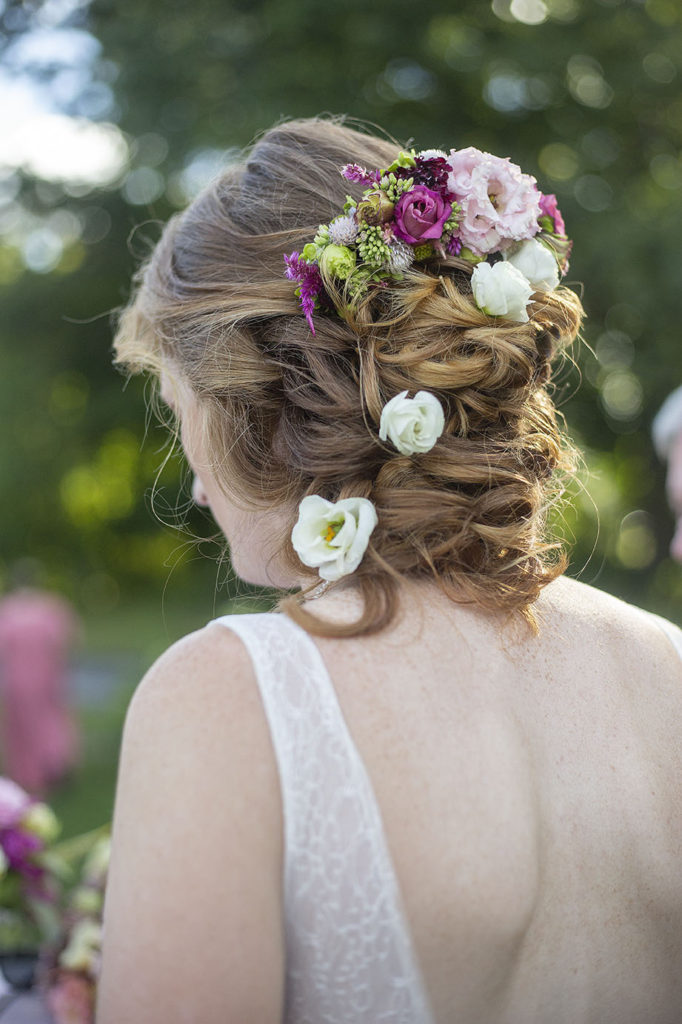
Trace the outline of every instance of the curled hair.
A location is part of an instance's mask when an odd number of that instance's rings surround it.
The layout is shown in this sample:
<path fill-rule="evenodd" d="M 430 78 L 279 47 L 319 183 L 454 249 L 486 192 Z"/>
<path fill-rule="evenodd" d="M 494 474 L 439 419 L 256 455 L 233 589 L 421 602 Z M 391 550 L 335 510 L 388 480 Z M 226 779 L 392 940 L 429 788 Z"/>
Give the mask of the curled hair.
<path fill-rule="evenodd" d="M 254 507 L 292 510 L 278 555 L 294 577 L 318 584 L 317 572 L 300 564 L 289 538 L 300 499 L 311 493 L 333 501 L 350 496 L 371 498 L 379 518 L 365 557 L 352 577 L 365 599 L 361 619 L 349 625 L 317 620 L 301 596 L 284 600 L 283 609 L 312 633 L 355 636 L 379 630 L 394 617 L 400 579 L 434 579 L 451 598 L 494 610 L 520 611 L 533 623 L 532 605 L 543 586 L 564 572 L 567 558 L 546 536 L 546 512 L 562 491 L 561 476 L 572 470 L 574 453 L 559 428 L 548 388 L 551 359 L 575 340 L 583 313 L 577 295 L 564 287 L 536 294 L 527 324 L 488 316 L 477 307 L 471 292 L 471 265 L 453 256 L 410 270 L 396 286 L 375 289 L 344 319 L 332 313 L 316 315 L 316 335 L 311 335 L 290 281 L 283 276 L 283 253 L 300 248 L 341 210 L 347 191 L 359 198 L 362 186 L 348 184 L 338 172 L 347 161 L 369 167 L 388 166 L 397 151 L 392 143 L 355 131 L 338 120 L 310 119 L 281 124 L 264 134 L 242 161 L 231 166 L 182 213 L 172 218 L 148 263 L 141 269 L 134 298 L 120 319 L 116 340 L 117 361 L 132 370 L 175 367 L 197 395 L 204 418 L 204 434 L 216 476 L 226 492 Z M 378 438 L 382 406 L 401 391 L 433 391 L 445 409 L 446 429 L 433 450 L 406 457 Z"/>

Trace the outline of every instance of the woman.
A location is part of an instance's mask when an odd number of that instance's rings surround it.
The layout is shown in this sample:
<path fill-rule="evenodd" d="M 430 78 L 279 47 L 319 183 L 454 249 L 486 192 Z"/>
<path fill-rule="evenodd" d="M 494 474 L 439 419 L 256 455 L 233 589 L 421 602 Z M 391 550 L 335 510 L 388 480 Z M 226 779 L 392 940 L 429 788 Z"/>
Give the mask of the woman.
<path fill-rule="evenodd" d="M 245 580 L 300 592 L 283 600 L 280 613 L 220 619 L 175 645 L 151 668 L 132 701 L 125 728 L 116 805 L 99 1004 L 99 1022 L 428 1022 L 674 1023 L 682 1013 L 682 744 L 682 648 L 679 630 L 598 591 L 561 577 L 566 563 L 546 535 L 544 519 L 572 465 L 573 452 L 559 429 L 547 388 L 552 356 L 568 348 L 580 328 L 580 301 L 559 283 L 570 247 L 556 202 L 513 164 L 473 149 L 409 153 L 333 121 L 309 120 L 276 126 L 168 226 L 119 325 L 117 359 L 128 368 L 152 370 L 177 417 L 198 503 L 209 506 L 229 542 L 234 569 Z"/>

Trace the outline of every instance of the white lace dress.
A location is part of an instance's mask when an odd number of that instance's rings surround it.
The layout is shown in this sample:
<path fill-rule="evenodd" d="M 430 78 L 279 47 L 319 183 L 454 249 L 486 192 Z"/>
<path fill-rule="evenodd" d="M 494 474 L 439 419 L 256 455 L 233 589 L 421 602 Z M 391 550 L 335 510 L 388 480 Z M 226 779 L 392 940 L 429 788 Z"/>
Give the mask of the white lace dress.
<path fill-rule="evenodd" d="M 252 660 L 272 738 L 281 782 L 285 834 L 284 891 L 286 950 L 286 1024 L 434 1024 L 406 918 L 377 803 L 366 771 L 348 730 L 326 667 L 312 638 L 282 614 L 253 614 L 217 619 L 241 638 Z M 682 658 L 682 631 L 660 617 L 648 616 L 664 631 Z"/>
<path fill-rule="evenodd" d="M 284 825 L 284 902 L 286 949 L 286 1024 L 434 1024 L 418 965 L 378 807 L 366 770 L 349 733 L 327 671 L 317 647 L 308 634 L 283 615 L 267 613 L 224 617 L 217 620 L 240 636 L 252 660 L 272 738 L 281 783 Z"/>

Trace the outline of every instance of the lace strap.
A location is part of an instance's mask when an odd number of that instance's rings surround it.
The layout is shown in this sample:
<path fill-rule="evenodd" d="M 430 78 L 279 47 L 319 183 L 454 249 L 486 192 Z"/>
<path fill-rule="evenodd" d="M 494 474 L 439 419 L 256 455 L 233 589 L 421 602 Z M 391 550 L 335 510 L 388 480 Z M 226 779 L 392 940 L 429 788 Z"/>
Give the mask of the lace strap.
<path fill-rule="evenodd" d="M 338 1024 L 360 1024 L 369 1021 L 396 1024 L 432 1024 L 432 1018 L 403 909 L 402 900 L 374 793 L 363 763 L 348 730 L 320 652 L 311 637 L 283 615 L 266 613 L 223 617 L 216 621 L 234 631 L 243 641 L 252 660 L 272 738 L 281 781 L 285 836 L 284 894 L 287 944 L 287 1021 Z"/>
<path fill-rule="evenodd" d="M 648 612 L 645 613 L 665 634 L 682 659 L 682 630 L 677 626 L 666 619 L 654 613 Z"/>

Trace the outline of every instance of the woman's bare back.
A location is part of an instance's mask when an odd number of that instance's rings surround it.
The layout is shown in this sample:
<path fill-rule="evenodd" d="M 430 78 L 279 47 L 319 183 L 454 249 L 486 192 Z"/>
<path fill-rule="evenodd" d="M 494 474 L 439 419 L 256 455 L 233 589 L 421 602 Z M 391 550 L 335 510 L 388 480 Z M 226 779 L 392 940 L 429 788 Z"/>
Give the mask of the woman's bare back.
<path fill-rule="evenodd" d="M 360 640 L 317 640 L 351 732 L 373 784 L 437 1024 L 562 1024 L 676 1024 L 682 1017 L 682 661 L 659 626 L 640 612 L 582 584 L 561 580 L 547 588 L 537 605 L 541 633 L 533 639 L 526 629 L 504 627 L 498 618 L 452 604 L 429 587 L 406 592 L 401 619 L 390 631 Z M 319 602 L 320 615 L 344 615 L 344 595 L 328 596 Z"/>

